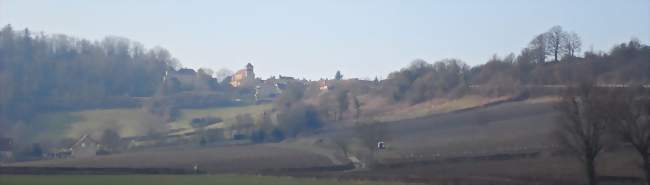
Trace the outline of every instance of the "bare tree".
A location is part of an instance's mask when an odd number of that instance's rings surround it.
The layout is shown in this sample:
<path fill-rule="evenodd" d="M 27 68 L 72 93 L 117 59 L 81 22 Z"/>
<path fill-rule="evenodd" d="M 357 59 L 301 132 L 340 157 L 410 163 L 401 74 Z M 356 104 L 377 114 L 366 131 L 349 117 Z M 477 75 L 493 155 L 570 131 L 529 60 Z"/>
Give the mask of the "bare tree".
<path fill-rule="evenodd" d="M 545 62 L 546 56 L 553 57 L 553 61 L 557 62 L 561 59 L 559 57 L 568 56 L 574 57 L 577 52 L 579 52 L 580 48 L 582 44 L 580 38 L 577 34 L 573 32 L 569 33 L 563 30 L 561 26 L 554 26 L 546 32 L 536 36 L 529 44 L 527 51 L 531 54 L 533 58 L 537 63 L 541 63 Z"/>
<path fill-rule="evenodd" d="M 206 76 L 211 77 L 213 76 L 215 72 L 211 69 L 207 68 L 199 68 L 198 71 L 197 71 L 199 75 L 203 75 Z"/>
<path fill-rule="evenodd" d="M 545 34 L 546 36 L 546 50 L 547 54 L 553 56 L 555 62 L 559 61 L 559 57 L 566 53 L 565 43 L 567 39 L 567 33 L 562 30 L 562 27 L 558 26 L 554 26 Z"/>
<path fill-rule="evenodd" d="M 570 90 L 556 106 L 557 110 L 562 114 L 559 119 L 559 133 L 560 143 L 565 147 L 577 155 L 581 162 L 583 163 L 589 185 L 597 185 L 595 166 L 595 160 L 597 156 L 602 150 L 604 146 L 604 136 L 606 132 L 606 125 L 607 119 L 603 115 L 605 111 L 606 107 L 605 99 L 596 87 L 590 84 L 583 84 L 576 88 Z"/>
<path fill-rule="evenodd" d="M 328 91 L 319 97 L 319 103 L 318 103 L 321 114 L 325 116 L 328 120 L 338 120 L 339 116 L 339 109 L 340 107 L 339 102 L 338 93 L 332 91 Z"/>
<path fill-rule="evenodd" d="M 574 57 L 575 57 L 577 52 L 580 52 L 580 47 L 581 49 L 582 44 L 581 40 L 577 33 L 573 32 L 569 33 L 567 33 L 565 39 L 566 39 L 565 43 L 564 43 L 567 56 Z"/>
<path fill-rule="evenodd" d="M 544 63 L 546 59 L 546 52 L 547 46 L 546 48 L 547 40 L 547 35 L 549 35 L 545 33 L 537 36 L 530 42 L 528 48 L 525 49 L 526 53 L 529 53 L 532 59 L 535 63 Z"/>
<path fill-rule="evenodd" d="M 361 105 L 362 107 L 361 103 L 356 95 L 353 95 L 352 98 L 353 105 L 355 109 L 355 121 L 358 121 L 361 114 Z"/>
<path fill-rule="evenodd" d="M 348 99 L 349 91 L 347 90 L 340 90 L 336 93 L 336 97 L 338 108 L 337 106 L 338 112 L 338 117 L 335 119 L 340 120 L 344 119 L 343 118 L 343 114 L 348 110 L 349 106 L 349 97 Z"/>
<path fill-rule="evenodd" d="M 633 90 L 614 93 L 608 98 L 611 102 L 609 105 L 610 112 L 608 116 L 612 122 L 613 131 L 625 141 L 632 145 L 642 158 L 642 164 L 646 178 L 646 184 L 650 179 L 650 98 L 642 96 L 643 88 L 638 88 L 639 90 Z"/>
<path fill-rule="evenodd" d="M 224 68 L 223 68 L 219 70 L 214 74 L 219 81 L 222 82 L 228 77 L 233 75 L 234 73 L 234 72 L 228 69 Z"/>

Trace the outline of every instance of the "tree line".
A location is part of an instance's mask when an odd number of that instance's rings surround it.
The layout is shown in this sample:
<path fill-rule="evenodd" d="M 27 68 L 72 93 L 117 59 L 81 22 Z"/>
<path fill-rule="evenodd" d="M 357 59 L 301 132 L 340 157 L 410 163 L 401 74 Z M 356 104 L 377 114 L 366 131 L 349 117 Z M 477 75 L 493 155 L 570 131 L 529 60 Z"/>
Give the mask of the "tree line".
<path fill-rule="evenodd" d="M 204 68 L 196 70 L 181 67 L 179 61 L 167 50 L 161 47 L 145 48 L 142 44 L 122 37 L 110 36 L 98 41 L 94 41 L 58 34 L 33 33 L 28 29 L 16 30 L 9 24 L 0 29 L 0 88 L 0 122 L 18 121 L 28 119 L 41 112 L 95 108 L 132 107 L 145 106 L 162 102 L 178 103 L 177 99 L 189 99 L 183 92 L 224 90 L 218 80 L 213 77 L 214 71 Z M 206 104 L 227 104 L 226 95 L 220 94 L 216 95 L 208 94 L 201 98 L 200 107 Z M 159 98 L 147 102 L 142 100 L 152 97 L 165 97 L 181 94 L 167 101 Z"/>
<path fill-rule="evenodd" d="M 580 54 L 582 42 L 577 33 L 564 31 L 560 26 L 555 26 L 547 31 L 536 36 L 517 54 L 511 53 L 502 57 L 495 54 L 484 64 L 470 67 L 459 59 L 446 59 L 431 63 L 418 59 L 404 69 L 391 73 L 387 79 L 381 81 L 381 92 L 385 97 L 393 100 L 411 103 L 419 103 L 434 97 L 458 97 L 468 92 L 469 87 L 472 86 L 485 96 L 497 96 L 510 95 L 530 91 L 526 86 L 557 85 L 574 84 L 590 80 L 600 84 L 638 84 L 650 82 L 650 47 L 633 38 L 628 42 L 616 45 L 607 52 L 598 52 L 590 50 Z"/>
<path fill-rule="evenodd" d="M 28 29 L 18 31 L 13 29 L 11 25 L 5 25 L 0 32 L 0 87 L 0 118 L 9 119 L 20 119 L 28 117 L 38 111 L 58 109 L 89 108 L 100 106 L 124 106 L 134 103 L 121 97 L 148 97 L 154 95 L 159 89 L 166 71 L 177 66 L 179 62 L 171 56 L 170 52 L 162 48 L 146 49 L 141 44 L 121 37 L 107 37 L 100 41 L 91 41 L 58 34 L 46 35 L 42 33 L 33 33 Z"/>
<path fill-rule="evenodd" d="M 582 43 L 577 33 L 564 31 L 560 26 L 554 26 L 547 31 L 534 36 L 518 55 L 512 53 L 502 57 L 494 55 L 484 64 L 471 67 L 459 59 L 444 59 L 432 63 L 419 59 L 412 62 L 409 66 L 389 74 L 386 79 L 373 81 L 352 79 L 343 79 L 342 71 L 336 71 L 332 80 L 319 81 L 327 83 L 325 88 L 319 82 L 288 89 L 275 102 L 275 110 L 283 112 L 299 111 L 305 114 L 305 110 L 318 112 L 319 122 L 340 121 L 346 118 L 353 118 L 358 121 L 363 114 L 363 106 L 374 99 L 367 97 L 380 97 L 396 103 L 416 104 L 436 98 L 458 98 L 473 92 L 486 96 L 512 96 L 538 92 L 530 86 L 563 85 L 570 86 L 591 80 L 594 84 L 644 84 L 650 82 L 650 47 L 635 39 L 616 45 L 607 52 L 586 51 L 580 54 Z M 291 109 L 291 107 L 301 107 L 298 109 Z M 360 98 L 366 96 L 365 101 Z M 310 122 L 302 122 L 306 125 Z"/>

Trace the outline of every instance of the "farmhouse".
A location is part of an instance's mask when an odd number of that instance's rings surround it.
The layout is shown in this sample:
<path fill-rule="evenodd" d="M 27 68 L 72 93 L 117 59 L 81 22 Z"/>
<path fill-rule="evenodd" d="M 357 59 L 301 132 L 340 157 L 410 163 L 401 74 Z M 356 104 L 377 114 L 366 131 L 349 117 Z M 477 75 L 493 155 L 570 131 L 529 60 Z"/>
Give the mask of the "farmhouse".
<path fill-rule="evenodd" d="M 238 71 L 233 75 L 231 80 L 230 83 L 233 87 L 239 87 L 246 84 L 254 82 L 255 78 L 254 69 L 252 64 L 248 63 L 244 69 Z"/>
<path fill-rule="evenodd" d="M 100 145 L 99 143 L 91 138 L 86 134 L 81 137 L 77 142 L 70 147 L 70 149 L 72 157 L 77 158 L 91 157 L 96 155 L 101 146 Z"/>

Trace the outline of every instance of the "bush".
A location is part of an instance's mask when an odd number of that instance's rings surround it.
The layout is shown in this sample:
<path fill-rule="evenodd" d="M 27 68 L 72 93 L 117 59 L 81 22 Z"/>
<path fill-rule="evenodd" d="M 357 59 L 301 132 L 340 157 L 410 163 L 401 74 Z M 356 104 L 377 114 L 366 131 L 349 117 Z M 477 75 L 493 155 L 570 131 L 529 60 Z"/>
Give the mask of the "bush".
<path fill-rule="evenodd" d="M 408 67 L 397 72 L 391 73 L 388 78 L 382 86 L 382 91 L 385 96 L 395 101 L 400 101 L 404 100 L 412 104 L 420 103 L 435 97 L 445 97 L 454 92 L 453 96 L 460 96 L 463 91 L 459 91 L 467 86 L 466 78 L 469 73 L 469 66 L 457 59 L 446 59 L 430 64 L 422 60 L 416 60 Z"/>
<path fill-rule="evenodd" d="M 314 106 L 302 104 L 294 104 L 294 105 L 283 111 L 278 114 L 278 119 L 279 127 L 284 130 L 285 136 L 296 137 L 299 133 L 307 131 L 312 131 L 318 129 L 322 127 L 322 121 L 319 114 L 317 110 Z"/>
<path fill-rule="evenodd" d="M 190 124 L 193 128 L 196 128 L 208 126 L 213 124 L 218 123 L 223 121 L 223 119 L 216 117 L 204 117 L 200 118 L 193 118 Z"/>
<path fill-rule="evenodd" d="M 236 128 L 242 129 L 246 128 L 250 128 L 254 126 L 255 121 L 253 117 L 249 114 L 248 113 L 246 114 L 239 114 L 235 117 L 236 123 L 235 129 Z"/>
<path fill-rule="evenodd" d="M 254 131 L 253 131 L 251 135 L 251 141 L 254 143 L 260 143 L 266 141 L 267 137 L 266 138 L 267 133 L 263 130 L 259 129 Z"/>
<path fill-rule="evenodd" d="M 96 155 L 109 155 L 111 152 L 103 148 L 100 149 L 96 151 Z"/>
<path fill-rule="evenodd" d="M 271 137 L 272 141 L 277 142 L 281 141 L 285 139 L 285 136 L 283 131 L 277 128 L 276 128 L 271 131 Z"/>
<path fill-rule="evenodd" d="M 221 129 L 209 129 L 204 131 L 204 137 L 206 140 L 206 141 L 211 143 L 212 142 L 222 141 L 225 139 L 224 136 L 224 131 Z"/>
<path fill-rule="evenodd" d="M 105 147 L 104 150 L 110 150 L 110 151 L 114 150 L 118 150 L 120 147 L 121 141 L 121 137 L 117 131 L 110 129 L 105 129 L 103 132 L 103 133 L 100 140 L 103 146 Z"/>
<path fill-rule="evenodd" d="M 34 143 L 33 145 L 32 143 L 32 148 L 31 155 L 34 157 L 40 158 L 43 154 L 43 150 L 40 144 L 41 143 Z"/>
<path fill-rule="evenodd" d="M 233 136 L 233 140 L 242 140 L 246 139 L 246 135 L 242 134 L 234 134 Z"/>
<path fill-rule="evenodd" d="M 201 146 L 205 146 L 207 143 L 207 141 L 205 137 L 201 137 L 201 138 L 199 142 L 200 147 Z"/>

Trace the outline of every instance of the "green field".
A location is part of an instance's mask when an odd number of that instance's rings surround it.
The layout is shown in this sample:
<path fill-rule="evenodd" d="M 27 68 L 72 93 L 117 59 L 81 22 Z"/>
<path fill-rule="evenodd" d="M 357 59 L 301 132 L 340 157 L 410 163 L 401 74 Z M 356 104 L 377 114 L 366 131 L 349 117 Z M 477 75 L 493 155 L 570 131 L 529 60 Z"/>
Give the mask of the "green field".
<path fill-rule="evenodd" d="M 272 104 L 263 104 L 259 105 L 255 105 L 232 107 L 217 107 L 213 108 L 191 109 L 181 109 L 181 115 L 176 121 L 171 123 L 172 128 L 191 128 L 190 123 L 192 119 L 210 116 L 217 117 L 223 119 L 223 123 L 230 124 L 234 123 L 236 115 L 245 114 L 249 114 L 254 117 L 258 115 L 263 113 L 264 111 L 268 111 L 272 108 Z"/>
<path fill-rule="evenodd" d="M 70 111 L 46 113 L 42 114 L 36 116 L 26 124 L 21 125 L 20 130 L 25 131 L 24 135 L 36 136 L 28 138 L 28 142 L 57 141 L 64 138 L 77 138 L 84 134 L 88 134 L 98 138 L 104 129 L 115 129 L 124 137 L 143 135 L 153 129 L 162 129 L 166 127 L 171 129 L 182 128 L 191 128 L 190 123 L 192 119 L 210 116 L 222 118 L 226 124 L 232 124 L 238 114 L 251 114 L 253 117 L 271 109 L 271 104 L 257 105 L 230 107 L 219 107 L 196 109 L 181 109 L 181 114 L 177 121 L 165 124 L 163 124 L 161 119 L 153 115 L 149 114 L 144 109 L 136 108 L 100 109 L 94 109 L 79 111 Z"/>
<path fill-rule="evenodd" d="M 5 185 L 258 185 L 262 184 L 273 185 L 329 185 L 333 184 L 346 185 L 396 185 L 405 183 L 376 182 L 364 181 L 349 181 L 327 180 L 308 179 L 285 177 L 257 176 L 223 175 L 0 175 L 0 184 Z"/>

